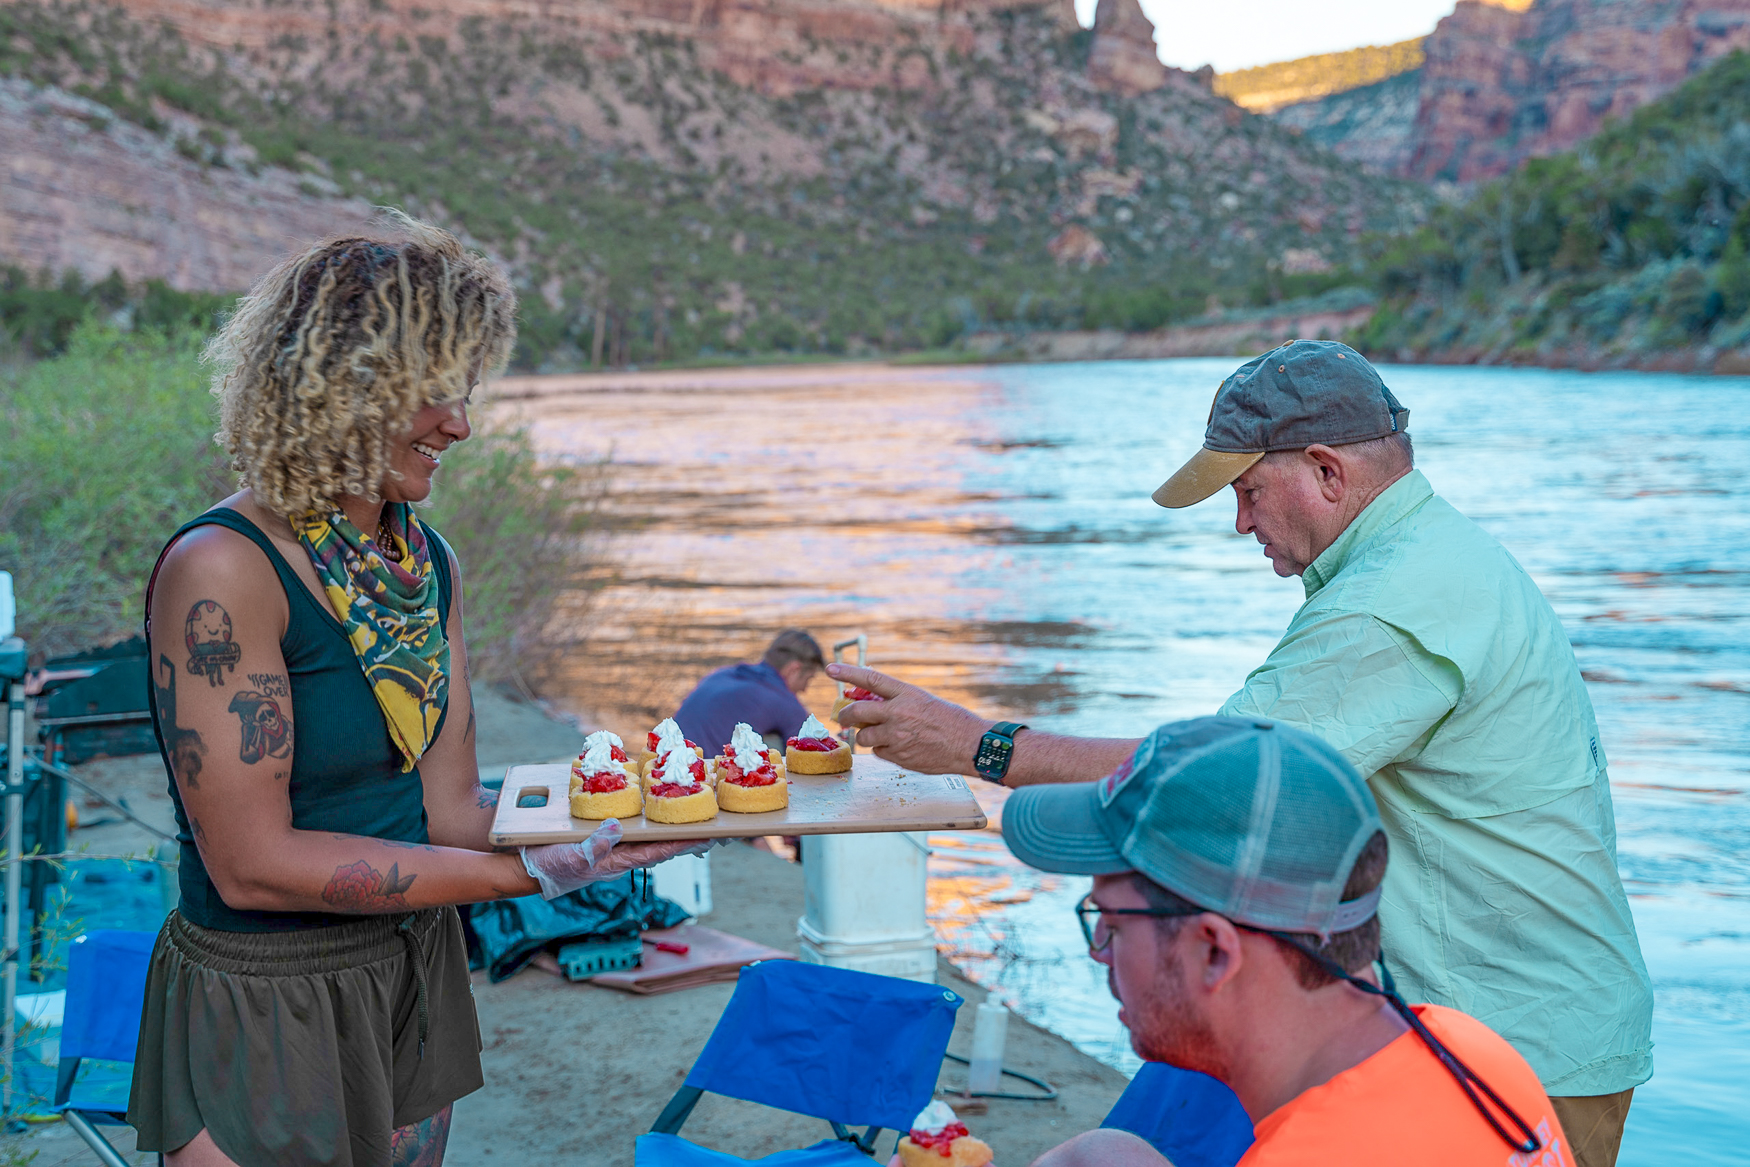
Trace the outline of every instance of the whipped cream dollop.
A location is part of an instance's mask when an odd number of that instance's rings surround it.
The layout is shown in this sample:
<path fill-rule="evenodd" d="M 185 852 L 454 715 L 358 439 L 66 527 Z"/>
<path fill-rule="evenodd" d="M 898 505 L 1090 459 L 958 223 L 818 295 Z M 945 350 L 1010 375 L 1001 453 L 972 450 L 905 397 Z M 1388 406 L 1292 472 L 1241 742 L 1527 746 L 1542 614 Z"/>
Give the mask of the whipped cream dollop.
<path fill-rule="evenodd" d="M 793 736 L 803 739 L 825 739 L 830 740 L 832 736 L 827 729 L 820 721 L 810 714 L 797 732 Z"/>
<path fill-rule="evenodd" d="M 727 754 L 729 759 L 744 773 L 750 772 L 769 762 L 764 741 L 747 723 L 737 723 L 733 731 Z"/>
<path fill-rule="evenodd" d="M 624 775 L 625 771 L 621 764 L 612 758 L 612 743 L 604 738 L 588 745 L 576 768 L 585 777 L 609 772 Z"/>
<path fill-rule="evenodd" d="M 691 771 L 691 765 L 697 758 L 693 751 L 687 747 L 683 739 L 677 743 L 659 751 L 659 759 L 657 767 L 663 771 L 661 782 L 689 786 L 698 785 Z"/>
<path fill-rule="evenodd" d="M 585 737 L 584 748 L 585 755 L 600 742 L 606 742 L 610 747 L 619 747 L 623 749 L 624 743 L 618 735 L 606 730 L 598 730 Z"/>
<path fill-rule="evenodd" d="M 958 1120 L 953 1110 L 945 1103 L 938 1099 L 931 1102 L 914 1120 L 911 1129 L 934 1135 L 939 1133 Z"/>
<path fill-rule="evenodd" d="M 685 736 L 676 722 L 671 718 L 666 718 L 653 728 L 659 745 L 655 752 L 659 755 L 665 755 L 673 748 L 685 748 Z"/>

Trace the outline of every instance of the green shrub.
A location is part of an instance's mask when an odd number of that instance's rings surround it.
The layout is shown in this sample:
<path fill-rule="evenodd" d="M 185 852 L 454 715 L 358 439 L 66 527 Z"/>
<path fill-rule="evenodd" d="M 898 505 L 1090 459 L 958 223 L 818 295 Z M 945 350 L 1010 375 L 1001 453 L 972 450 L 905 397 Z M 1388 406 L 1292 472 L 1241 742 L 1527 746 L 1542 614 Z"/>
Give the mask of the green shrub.
<path fill-rule="evenodd" d="M 539 688 L 548 668 L 581 630 L 589 598 L 605 578 L 606 557 L 598 511 L 608 480 L 608 463 L 542 463 L 525 427 L 488 425 L 447 452 L 425 516 L 452 545 L 462 568 L 471 676 L 483 682 L 510 682 L 529 693 Z M 569 639 L 553 627 L 558 617 L 574 636 Z"/>
<path fill-rule="evenodd" d="M 232 490 L 212 439 L 216 415 L 198 360 L 198 333 L 122 332 L 110 325 L 84 324 L 71 331 L 63 355 L 0 372 L 0 492 L 0 565 L 16 575 L 19 632 L 37 652 L 52 655 L 122 638 L 139 631 L 146 578 L 165 539 L 177 526 Z"/>
<path fill-rule="evenodd" d="M 1491 348 L 1503 342 L 1532 346 L 1563 343 L 1574 335 L 1625 348 L 1696 345 L 1723 321 L 1729 324 L 1750 308 L 1750 178 L 1742 113 L 1750 104 L 1750 53 L 1729 54 L 1670 93 L 1614 123 L 1571 152 L 1527 161 L 1518 171 L 1484 186 L 1465 201 L 1437 209 L 1425 227 L 1406 237 L 1375 241 L 1371 277 L 1384 302 L 1397 308 L 1364 331 L 1366 339 L 1380 349 Z"/>
<path fill-rule="evenodd" d="M 199 356 L 201 334 L 195 330 L 123 332 L 111 325 L 87 323 L 74 328 L 62 355 L 0 371 L 0 510 L 0 568 L 15 573 L 19 630 L 36 654 L 53 655 L 125 638 L 140 629 L 145 584 L 162 545 L 176 528 L 236 489 L 215 442 L 216 409 Z M 429 514 L 463 563 L 472 675 L 486 681 L 513 680 L 529 688 L 541 677 L 548 652 L 547 626 L 561 603 L 573 628 L 605 562 L 594 522 L 606 479 L 605 464 L 542 465 L 525 430 L 487 426 L 446 456 Z"/>
<path fill-rule="evenodd" d="M 155 278 L 142 285 L 129 285 L 117 271 L 91 285 L 76 271 L 68 270 L 58 280 L 46 271 L 33 275 L 15 266 L 0 267 L 0 351 L 14 349 L 29 357 L 51 357 L 63 351 L 77 326 L 90 316 L 104 317 L 116 328 L 142 327 L 164 333 L 188 329 L 200 331 L 211 328 L 233 297 L 217 293 L 180 291 Z"/>

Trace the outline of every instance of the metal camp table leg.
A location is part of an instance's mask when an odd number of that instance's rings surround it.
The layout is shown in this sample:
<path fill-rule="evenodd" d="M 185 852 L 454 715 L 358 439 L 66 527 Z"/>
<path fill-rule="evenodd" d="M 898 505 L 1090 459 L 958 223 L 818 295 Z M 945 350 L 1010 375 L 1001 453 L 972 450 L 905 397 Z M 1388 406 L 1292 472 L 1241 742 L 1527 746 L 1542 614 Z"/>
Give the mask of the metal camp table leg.
<path fill-rule="evenodd" d="M 20 858 L 23 848 L 24 690 L 23 684 L 15 682 L 9 687 L 7 755 L 8 761 L 5 803 L 6 849 L 4 897 L 4 931 L 0 941 L 4 954 L 3 977 L 0 986 L 4 1015 L 0 1038 L 0 1109 L 8 1112 L 11 1106 L 15 1043 L 15 1005 L 20 954 L 21 866 Z"/>

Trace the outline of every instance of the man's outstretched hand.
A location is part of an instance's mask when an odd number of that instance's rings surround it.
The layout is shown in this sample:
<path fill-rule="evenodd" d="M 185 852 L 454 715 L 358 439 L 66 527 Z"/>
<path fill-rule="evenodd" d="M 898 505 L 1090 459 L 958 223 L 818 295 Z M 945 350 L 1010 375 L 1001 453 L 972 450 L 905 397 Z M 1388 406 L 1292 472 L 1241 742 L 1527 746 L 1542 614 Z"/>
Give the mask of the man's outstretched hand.
<path fill-rule="evenodd" d="M 857 729 L 857 744 L 872 749 L 877 757 L 921 773 L 970 774 L 982 735 L 994 724 L 964 708 L 941 699 L 917 686 L 905 683 L 872 669 L 837 663 L 827 665 L 827 673 L 836 680 L 872 692 L 882 700 L 859 700 L 843 708 L 837 718 L 843 727 Z"/>

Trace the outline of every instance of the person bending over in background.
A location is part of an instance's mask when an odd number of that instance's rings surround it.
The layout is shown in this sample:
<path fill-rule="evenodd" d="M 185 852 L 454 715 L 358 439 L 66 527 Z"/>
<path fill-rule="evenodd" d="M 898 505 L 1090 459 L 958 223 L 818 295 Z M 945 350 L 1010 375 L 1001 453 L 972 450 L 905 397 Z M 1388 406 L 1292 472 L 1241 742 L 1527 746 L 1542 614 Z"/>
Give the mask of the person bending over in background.
<path fill-rule="evenodd" d="M 1257 1128 L 1239 1167 L 1326 1167 L 1355 1161 L 1438 1167 L 1570 1167 L 1573 1161 L 1555 1111 L 1527 1061 L 1485 1025 L 1461 1012 L 1433 1005 L 1406 1005 L 1370 968 L 1380 949 L 1376 911 L 1389 853 L 1379 811 L 1364 779 L 1340 754 L 1310 734 L 1259 718 L 1209 717 L 1162 726 L 1142 742 L 1131 760 L 1101 782 L 1027 787 L 1008 798 L 1002 817 L 1003 836 L 1016 857 L 1046 871 L 1094 876 L 1093 891 L 1078 908 L 1091 956 L 1103 965 L 1139 1056 L 1212 1075 L 1232 1088 Z M 1039 1158 L 1034 1167 L 1162 1167 L 1169 1160 L 1128 1131 L 1087 1132 Z"/>
<path fill-rule="evenodd" d="M 174 533 L 146 595 L 154 723 L 169 775 L 180 838 L 180 907 L 167 918 L 151 961 L 128 1117 L 142 1150 L 162 1150 L 172 1165 L 440 1164 L 454 1100 L 482 1086 L 480 1046 L 457 904 L 532 894 L 552 896 L 662 860 L 698 844 L 623 845 L 611 820 L 584 841 L 495 853 L 487 841 L 497 795 L 479 786 L 459 566 L 444 541 L 414 515 L 447 448 L 469 436 L 468 397 L 485 373 L 502 365 L 514 342 L 515 297 L 502 273 L 440 230 L 402 218 L 397 239 L 347 238 L 320 243 L 274 269 L 245 297 L 208 350 L 223 411 L 219 435 L 244 488 Z"/>
<path fill-rule="evenodd" d="M 1410 995 L 1473 1014 L 1507 1038 L 1537 1070 L 1572 1137 L 1578 1167 L 1612 1167 L 1635 1086 L 1650 1078 L 1652 991 L 1619 873 L 1609 776 L 1593 709 L 1563 626 L 1528 574 L 1501 545 L 1440 497 L 1413 464 L 1407 413 L 1361 353 L 1336 342 L 1298 340 L 1251 360 L 1223 381 L 1212 404 L 1203 447 L 1153 495 L 1163 507 L 1189 507 L 1232 485 L 1238 533 L 1255 535 L 1279 576 L 1301 575 L 1306 598 L 1278 645 L 1218 712 L 1274 719 L 1318 734 L 1369 778 L 1396 855 L 1380 908 L 1386 949 Z M 926 773 L 981 771 L 1010 785 L 1097 779 L 1127 758 L 1136 741 L 1074 738 L 1001 725 L 869 670 L 834 665 L 829 672 L 886 700 L 850 704 L 837 718 L 877 755 Z"/>
<path fill-rule="evenodd" d="M 774 748 L 783 749 L 785 740 L 796 734 L 809 713 L 798 698 L 826 665 L 819 643 L 808 632 L 793 628 L 782 631 L 772 640 L 759 663 L 740 663 L 716 670 L 701 680 L 673 716 L 687 738 L 709 751 L 721 750 L 728 742 L 737 722 L 746 722 Z"/>

